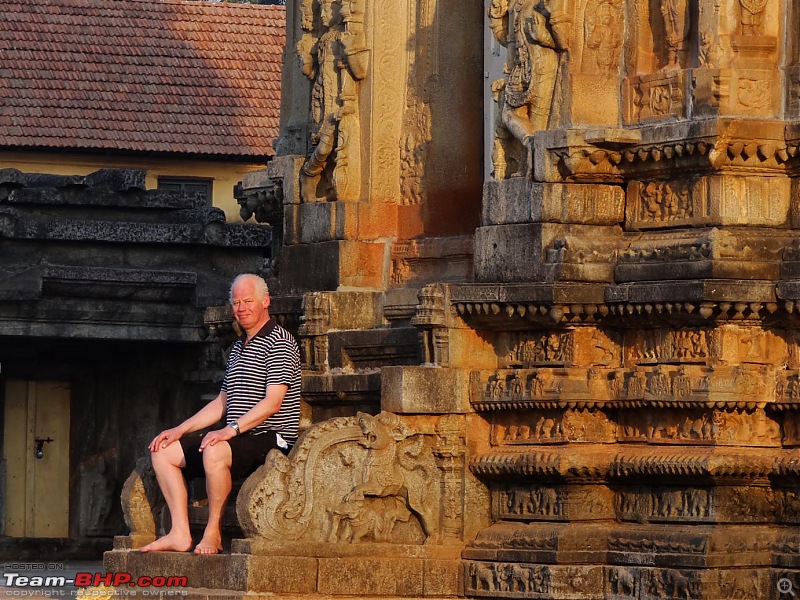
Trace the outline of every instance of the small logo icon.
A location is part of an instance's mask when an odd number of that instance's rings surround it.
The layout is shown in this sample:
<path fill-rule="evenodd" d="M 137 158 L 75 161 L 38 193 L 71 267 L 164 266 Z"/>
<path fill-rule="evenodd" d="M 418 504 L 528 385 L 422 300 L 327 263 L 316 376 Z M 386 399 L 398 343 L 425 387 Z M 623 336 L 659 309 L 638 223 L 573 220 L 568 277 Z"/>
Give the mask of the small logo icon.
<path fill-rule="evenodd" d="M 778 591 L 782 594 L 788 594 L 793 597 L 797 597 L 793 589 L 793 585 L 792 581 L 788 578 L 784 578 L 778 579 L 777 583 L 777 587 Z"/>

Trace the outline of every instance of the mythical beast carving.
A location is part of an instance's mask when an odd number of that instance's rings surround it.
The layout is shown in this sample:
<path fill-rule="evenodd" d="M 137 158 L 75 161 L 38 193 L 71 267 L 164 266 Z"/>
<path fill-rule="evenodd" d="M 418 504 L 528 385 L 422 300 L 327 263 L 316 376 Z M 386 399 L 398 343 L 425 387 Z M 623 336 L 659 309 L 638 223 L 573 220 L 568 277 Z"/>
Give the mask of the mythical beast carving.
<path fill-rule="evenodd" d="M 397 415 L 383 412 L 376 416 L 360 413 L 355 417 L 337 418 L 315 425 L 303 435 L 288 458 L 274 450 L 268 457 L 266 463 L 245 482 L 237 498 L 237 512 L 245 536 L 298 541 L 427 543 L 438 542 L 441 536 L 440 524 L 442 476 L 432 452 L 435 440 L 412 430 Z"/>

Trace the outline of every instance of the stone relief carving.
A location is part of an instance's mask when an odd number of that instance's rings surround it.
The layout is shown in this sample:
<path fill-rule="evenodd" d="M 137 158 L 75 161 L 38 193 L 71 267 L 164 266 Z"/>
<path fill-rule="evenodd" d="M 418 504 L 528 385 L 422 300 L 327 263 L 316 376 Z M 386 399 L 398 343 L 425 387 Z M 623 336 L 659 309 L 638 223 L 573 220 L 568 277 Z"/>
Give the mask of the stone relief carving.
<path fill-rule="evenodd" d="M 719 432 L 719 424 L 715 421 L 715 417 L 709 412 L 663 410 L 658 412 L 650 411 L 625 411 L 620 413 L 617 419 L 618 425 L 618 438 L 622 441 L 645 441 L 653 443 L 680 443 L 705 444 L 712 443 L 715 439 Z"/>
<path fill-rule="evenodd" d="M 530 333 L 510 333 L 508 340 L 508 350 L 500 360 L 500 364 L 504 366 L 513 366 L 528 367 L 536 365 L 557 364 L 567 364 L 573 362 L 574 350 L 573 336 L 571 332 L 558 333 L 554 332 L 532 337 Z"/>
<path fill-rule="evenodd" d="M 769 519 L 780 511 L 781 501 L 780 497 L 776 498 L 775 492 L 768 488 L 761 488 L 749 489 L 737 486 L 731 486 L 719 490 L 719 507 L 725 506 L 725 515 L 740 522 L 757 522 Z"/>
<path fill-rule="evenodd" d="M 244 483 L 237 499 L 237 513 L 245 536 L 279 540 L 283 539 L 356 543 L 362 542 L 437 543 L 442 537 L 440 518 L 442 487 L 442 478 L 429 439 L 408 427 L 396 414 L 383 412 L 376 416 L 360 413 L 356 417 L 336 418 L 316 425 L 304 434 L 288 458 L 277 451 L 270 453 L 265 464 Z M 450 529 L 455 531 L 456 525 L 450 523 Z"/>
<path fill-rule="evenodd" d="M 431 139 L 431 114 L 429 85 L 429 79 L 438 73 L 439 36 L 438 0 L 424 0 L 408 4 L 409 39 L 416 39 L 415 51 L 407 54 L 410 62 L 408 79 L 409 83 L 406 93 L 406 110 L 404 118 L 402 139 L 400 149 L 400 202 L 407 205 L 424 203 L 426 196 L 426 192 L 424 183 L 429 144 Z"/>
<path fill-rule="evenodd" d="M 741 33 L 746 36 L 756 36 L 763 35 L 763 15 L 767 4 L 767 0 L 739 0 L 739 4 L 741 8 Z"/>
<path fill-rule="evenodd" d="M 705 362 L 709 355 L 709 337 L 707 331 L 686 329 L 676 330 L 657 329 L 650 331 L 632 334 L 637 343 L 630 343 L 627 360 L 636 364 L 646 364 L 680 362 Z"/>
<path fill-rule="evenodd" d="M 523 524 L 504 521 L 499 521 L 478 533 L 474 543 L 476 548 L 498 548 L 506 546 L 514 548 L 545 550 L 555 550 L 558 546 L 558 537 L 551 531 L 542 531 L 539 524 Z"/>
<path fill-rule="evenodd" d="M 734 569 L 720 572 L 718 586 L 722 597 L 727 598 L 734 598 L 744 600 L 759 600 L 764 596 L 759 590 L 766 589 L 763 583 L 759 581 L 759 572 L 752 570 L 748 570 Z M 771 582 L 765 583 L 770 587 Z"/>
<path fill-rule="evenodd" d="M 527 153 L 531 136 L 537 131 L 545 130 L 550 126 L 551 116 L 557 103 L 557 83 L 559 69 L 563 69 L 562 59 L 569 44 L 571 23 L 562 5 L 563 1 L 550 2 L 547 8 L 534 0 L 492 0 L 488 10 L 490 27 L 497 41 L 508 49 L 505 79 L 494 83 L 493 90 L 496 95 L 500 113 L 500 121 L 509 136 L 496 135 L 495 176 L 508 175 L 507 165 L 513 162 L 522 167 L 528 164 L 524 157 L 509 157 L 510 145 L 508 141 L 513 138 L 522 144 L 522 152 Z M 525 174 L 519 171 L 509 175 L 517 176 Z"/>
<path fill-rule="evenodd" d="M 131 542 L 131 547 L 137 548 L 151 542 L 160 534 L 160 516 L 164 503 L 149 456 L 138 459 L 135 468 L 122 487 L 121 501 L 125 523 L 130 531 L 129 538 Z"/>
<path fill-rule="evenodd" d="M 701 66 L 713 69 L 723 67 L 729 66 L 730 60 L 719 37 L 710 32 L 706 31 L 700 33 L 699 59 Z"/>
<path fill-rule="evenodd" d="M 240 186 L 233 192 L 240 207 L 239 213 L 242 220 L 246 221 L 253 216 L 258 223 L 268 223 L 274 225 L 280 225 L 283 220 L 283 207 L 284 193 L 282 177 L 271 177 L 268 184 L 261 188 L 244 191 Z"/>
<path fill-rule="evenodd" d="M 432 364 L 445 367 L 450 365 L 450 329 L 445 326 L 447 322 L 447 313 L 445 293 L 441 285 L 429 285 L 423 287 L 418 294 L 419 302 L 416 309 L 416 314 L 411 320 L 412 325 L 419 327 L 421 331 L 420 336 L 421 340 L 423 363 Z"/>
<path fill-rule="evenodd" d="M 644 593 L 656 598 L 666 598 L 684 600 L 690 600 L 698 597 L 697 582 L 691 573 L 684 573 L 676 569 L 648 569 L 642 571 L 642 586 L 644 589 Z"/>
<path fill-rule="evenodd" d="M 565 410 L 549 409 L 532 411 L 519 418 L 501 418 L 491 426 L 491 443 L 495 445 L 506 445 L 513 446 L 562 444 L 568 441 L 584 441 L 591 439 L 614 440 L 615 427 L 605 414 L 579 409 L 569 409 Z"/>
<path fill-rule="evenodd" d="M 302 322 L 298 329 L 303 367 L 310 370 L 321 371 L 326 369 L 328 364 L 328 338 L 327 334 L 330 327 L 330 297 L 324 292 L 311 292 L 304 295 L 303 299 Z"/>
<path fill-rule="evenodd" d="M 740 106 L 745 108 L 762 109 L 769 105 L 771 90 L 771 81 L 764 79 L 756 79 L 744 77 L 740 77 L 738 81 L 737 99 Z"/>
<path fill-rule="evenodd" d="M 685 118 L 687 92 L 686 94 L 684 77 L 679 72 L 673 71 L 667 72 L 663 71 L 652 74 L 634 78 L 632 82 L 633 88 L 630 100 L 629 109 L 630 121 L 635 122 L 650 120 L 660 120 L 668 117 Z M 658 161 L 663 157 L 659 156 Z"/>
<path fill-rule="evenodd" d="M 535 486 L 531 488 L 523 488 L 519 487 L 508 489 L 500 494 L 499 503 L 499 517 L 504 519 L 527 520 L 561 520 L 564 516 L 565 491 L 549 486 Z"/>
<path fill-rule="evenodd" d="M 610 592 L 618 596 L 627 597 L 636 597 L 636 590 L 637 590 L 635 573 L 632 569 L 619 567 L 615 567 L 607 570 L 607 579 L 610 585 Z"/>
<path fill-rule="evenodd" d="M 800 523 L 800 494 L 795 490 L 781 490 L 776 493 L 776 511 L 779 522 L 790 523 Z"/>
<path fill-rule="evenodd" d="M 783 414 L 782 432 L 783 430 L 782 444 L 785 446 L 795 446 L 800 444 L 800 416 L 794 411 L 786 411 Z M 782 400 L 780 396 L 777 396 L 778 400 Z M 794 388 L 798 388 L 797 384 Z"/>
<path fill-rule="evenodd" d="M 686 555 L 704 554 L 708 548 L 707 540 L 702 537 L 690 538 L 682 537 L 674 532 L 664 537 L 659 537 L 647 535 L 643 536 L 639 531 L 630 533 L 610 536 L 608 542 L 609 551 L 622 552 L 664 553 L 679 552 Z"/>
<path fill-rule="evenodd" d="M 585 42 L 587 49 L 584 54 L 583 65 L 583 70 L 590 73 L 611 74 L 618 72 L 624 29 L 624 23 L 623 4 L 622 0 L 588 0 L 584 15 Z"/>
<path fill-rule="evenodd" d="M 631 491 L 619 491 L 617 499 L 618 514 L 620 519 L 644 522 L 663 522 L 684 521 L 705 522 L 714 520 L 716 513 L 713 494 L 705 488 L 691 488 L 685 489 L 656 487 L 651 490 Z"/>
<path fill-rule="evenodd" d="M 715 430 L 719 431 L 718 441 L 722 443 L 742 443 L 746 441 L 753 445 L 772 445 L 780 441 L 780 427 L 778 423 L 764 414 L 763 410 L 759 409 L 754 411 L 738 410 L 715 412 L 714 421 Z"/>
<path fill-rule="evenodd" d="M 638 220 L 648 223 L 666 223 L 691 220 L 694 215 L 694 209 L 691 197 L 692 181 L 672 181 L 670 182 L 648 182 L 638 185 L 639 198 L 637 214 Z"/>
<path fill-rule="evenodd" d="M 667 58 L 666 63 L 663 68 L 669 70 L 681 68 L 687 49 L 689 32 L 691 21 L 689 13 L 689 0 L 661 0 L 661 12 L 665 29 Z"/>
<path fill-rule="evenodd" d="M 548 566 L 534 565 L 529 565 L 518 563 L 502 563 L 470 561 L 466 570 L 467 582 L 467 589 L 471 592 L 483 593 L 480 595 L 489 595 L 518 592 L 524 594 L 551 594 L 552 577 Z"/>
<path fill-rule="evenodd" d="M 466 433 L 464 420 L 456 415 L 448 415 L 441 418 L 437 424 L 436 429 L 439 441 L 433 451 L 443 475 L 442 484 L 442 533 L 444 538 L 461 539 L 463 516 L 462 482 L 466 455 L 465 440 Z"/>
<path fill-rule="evenodd" d="M 367 76 L 369 50 L 366 45 L 364 26 L 365 0 L 304 0 L 301 10 L 301 23 L 304 33 L 296 45 L 303 73 L 313 82 L 311 94 L 311 143 L 313 148 L 301 170 L 301 195 L 304 202 L 327 200 L 358 200 L 361 162 L 359 99 L 359 82 Z"/>

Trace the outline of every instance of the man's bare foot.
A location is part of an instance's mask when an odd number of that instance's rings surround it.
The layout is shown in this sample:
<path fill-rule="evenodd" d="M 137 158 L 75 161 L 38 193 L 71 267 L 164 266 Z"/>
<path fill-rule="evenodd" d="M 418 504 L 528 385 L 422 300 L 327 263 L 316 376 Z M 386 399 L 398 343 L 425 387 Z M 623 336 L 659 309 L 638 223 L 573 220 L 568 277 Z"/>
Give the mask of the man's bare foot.
<path fill-rule="evenodd" d="M 221 539 L 217 536 L 205 534 L 197 545 L 194 550 L 194 554 L 218 554 L 222 549 Z"/>
<path fill-rule="evenodd" d="M 184 536 L 171 533 L 170 533 L 138 549 L 141 552 L 167 551 L 186 552 L 191 548 L 192 541 L 190 535 Z"/>

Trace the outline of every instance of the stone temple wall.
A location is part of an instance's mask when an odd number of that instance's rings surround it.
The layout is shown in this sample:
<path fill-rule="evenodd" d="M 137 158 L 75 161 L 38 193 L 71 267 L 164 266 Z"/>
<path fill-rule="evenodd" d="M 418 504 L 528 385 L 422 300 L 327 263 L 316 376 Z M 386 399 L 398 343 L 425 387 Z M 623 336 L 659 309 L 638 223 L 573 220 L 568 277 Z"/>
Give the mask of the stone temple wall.
<path fill-rule="evenodd" d="M 590 599 L 775 599 L 800 585 L 799 421 L 800 323 L 797 319 L 800 146 L 798 83 L 800 5 L 788 0 L 497 0 L 460 4 L 366 0 L 292 4 L 292 39 L 300 61 L 285 64 L 285 79 L 299 84 L 285 100 L 283 157 L 242 183 L 242 213 L 284 228 L 275 288 L 296 301 L 310 429 L 286 461 L 272 460 L 243 490 L 238 509 L 247 537 L 234 545 L 235 559 L 266 570 L 233 589 L 363 596 Z M 496 123 L 490 180 L 474 185 L 481 167 L 469 151 L 481 147 L 480 65 L 462 58 L 482 55 L 481 10 L 507 54 L 505 75 L 492 83 Z M 265 566 L 280 552 L 296 557 L 315 582 Z M 452 194 L 428 195 L 433 156 L 445 157 L 435 176 Z M 450 211 L 466 213 L 447 230 L 425 217 Z M 271 542 L 290 530 L 297 544 L 277 550 Z M 358 412 L 378 415 L 379 436 Z M 465 80 L 449 92 L 441 86 L 446 78 Z M 318 487 L 320 480 L 337 481 L 328 495 Z M 386 59 L 392 48 L 411 60 Z M 406 222 L 410 204 L 420 219 Z M 336 578 L 334 564 L 349 574 Z"/>

